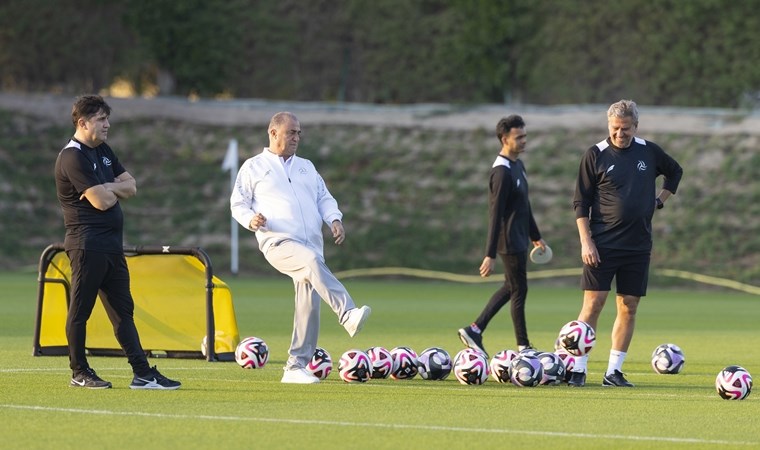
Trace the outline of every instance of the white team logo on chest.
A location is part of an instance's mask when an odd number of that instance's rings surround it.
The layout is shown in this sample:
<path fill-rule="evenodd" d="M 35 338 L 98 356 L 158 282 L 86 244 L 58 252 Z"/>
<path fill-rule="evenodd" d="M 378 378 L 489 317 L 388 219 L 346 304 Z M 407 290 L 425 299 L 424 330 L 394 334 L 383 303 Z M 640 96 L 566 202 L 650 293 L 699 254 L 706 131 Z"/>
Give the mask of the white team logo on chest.
<path fill-rule="evenodd" d="M 112 163 L 111 164 L 111 160 L 108 157 L 104 156 L 103 155 L 102 160 L 103 164 L 107 167 L 110 167 Z"/>
<path fill-rule="evenodd" d="M 647 170 L 647 166 L 644 161 L 640 160 L 639 160 L 637 164 L 637 169 L 642 172 Z"/>

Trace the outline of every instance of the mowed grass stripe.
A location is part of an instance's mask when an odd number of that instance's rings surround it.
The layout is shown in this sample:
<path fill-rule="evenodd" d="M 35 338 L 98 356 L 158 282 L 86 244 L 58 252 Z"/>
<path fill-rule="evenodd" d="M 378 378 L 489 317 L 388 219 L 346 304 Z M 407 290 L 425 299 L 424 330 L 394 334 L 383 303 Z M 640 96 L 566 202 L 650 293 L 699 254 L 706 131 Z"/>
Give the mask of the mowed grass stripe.
<path fill-rule="evenodd" d="M 0 404 L 0 408 L 71 414 L 126 416 L 184 420 L 211 420 L 220 421 L 278 423 L 293 425 L 372 428 L 415 430 L 416 431 L 439 431 L 469 433 L 481 433 L 506 434 L 569 438 L 600 439 L 635 441 L 646 441 L 664 443 L 682 443 L 720 445 L 744 445 L 751 446 L 760 444 L 760 442 L 717 440 L 690 438 L 679 438 L 652 436 L 635 436 L 561 432 L 515 429 L 477 428 L 442 426 L 432 425 L 356 422 L 305 419 L 292 419 L 257 417 L 177 414 L 155 413 L 93 409 L 63 408 L 35 405 L 22 405 Z"/>

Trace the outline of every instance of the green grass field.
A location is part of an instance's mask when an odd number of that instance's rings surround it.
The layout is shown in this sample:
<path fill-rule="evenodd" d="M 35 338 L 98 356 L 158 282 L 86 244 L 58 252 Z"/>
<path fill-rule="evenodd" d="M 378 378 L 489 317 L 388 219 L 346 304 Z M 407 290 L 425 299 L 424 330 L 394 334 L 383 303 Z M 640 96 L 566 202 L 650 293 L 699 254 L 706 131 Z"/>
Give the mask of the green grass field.
<path fill-rule="evenodd" d="M 760 448 L 760 394 L 754 393 L 743 401 L 723 401 L 714 390 L 714 378 L 725 365 L 738 364 L 760 376 L 760 296 L 705 289 L 695 284 L 692 291 L 651 290 L 639 309 L 637 330 L 624 370 L 635 389 L 604 388 L 600 385 L 609 350 L 609 334 L 614 316 L 614 301 L 609 302 L 600 322 L 597 345 L 590 357 L 587 387 L 578 390 L 565 385 L 524 388 L 489 381 L 481 386 L 461 386 L 451 375 L 446 381 L 405 380 L 373 380 L 365 384 L 346 384 L 334 373 L 322 384 L 306 386 L 279 384 L 292 326 L 292 284 L 285 277 L 272 280 L 226 279 L 232 290 L 241 337 L 261 336 L 272 350 L 268 365 L 260 370 L 243 370 L 234 363 L 209 363 L 201 360 L 151 359 L 163 373 L 184 383 L 180 391 L 130 391 L 131 372 L 125 358 L 94 357 L 89 360 L 100 375 L 114 383 L 114 389 L 95 391 L 69 388 L 68 360 L 64 357 L 31 357 L 37 274 L 0 274 L 3 295 L 0 304 L 0 406 L 1 448 L 109 449 L 200 448 L 556 448 Z M 351 340 L 328 309 L 323 308 L 320 344 L 337 360 L 345 349 L 407 345 L 419 352 L 430 346 L 441 346 L 453 355 L 462 348 L 455 331 L 475 318 L 497 284 L 348 279 L 345 283 L 358 303 L 371 305 L 374 312 L 362 333 Z M 551 350 L 559 327 L 578 315 L 581 291 L 533 282 L 526 309 L 531 340 L 541 349 Z M 657 345 L 670 341 L 681 346 L 687 357 L 685 369 L 680 375 L 656 375 L 650 367 L 650 354 Z M 489 352 L 516 347 L 507 308 L 494 319 L 484 336 Z"/>

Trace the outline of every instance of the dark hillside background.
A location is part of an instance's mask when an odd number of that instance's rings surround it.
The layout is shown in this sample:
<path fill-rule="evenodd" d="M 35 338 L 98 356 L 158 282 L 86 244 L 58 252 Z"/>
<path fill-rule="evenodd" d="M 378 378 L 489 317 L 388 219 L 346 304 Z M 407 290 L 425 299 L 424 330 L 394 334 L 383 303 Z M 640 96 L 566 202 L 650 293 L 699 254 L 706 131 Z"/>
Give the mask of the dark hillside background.
<path fill-rule="evenodd" d="M 407 104 L 427 102 L 468 104 L 507 103 L 547 105 L 607 103 L 619 98 L 633 98 L 643 105 L 738 108 L 760 107 L 760 0 L 725 1 L 717 0 L 381 0 L 285 0 L 273 1 L 251 0 L 5 0 L 0 3 L 0 89 L 31 92 L 77 93 L 110 91 L 114 95 L 256 98 L 273 100 Z"/>
<path fill-rule="evenodd" d="M 482 257 L 486 212 L 485 179 L 499 146 L 490 128 L 476 127 L 466 130 L 384 125 L 389 113 L 379 113 L 374 125 L 355 124 L 303 123 L 304 137 L 298 153 L 313 160 L 342 208 L 349 240 L 340 249 L 326 241 L 326 256 L 335 270 L 372 267 L 397 266 L 475 274 Z M 260 151 L 266 142 L 266 124 L 214 126 L 172 119 L 120 118 L 116 109 L 109 141 L 138 182 L 138 196 L 123 204 L 126 217 L 126 242 L 131 245 L 164 244 L 202 247 L 211 255 L 215 268 L 222 273 L 229 270 L 229 174 L 220 168 L 230 138 L 238 139 L 242 159 Z M 691 132 L 640 132 L 641 136 L 659 143 L 681 162 L 686 172 L 678 193 L 655 218 L 654 267 L 691 271 L 760 285 L 760 154 L 758 133 L 720 134 Z M 63 230 L 52 174 L 56 154 L 72 134 L 70 125 L 0 109 L 0 187 L 3 216 L 0 228 L 0 268 L 11 269 L 34 267 L 44 246 L 62 240 Z M 571 202 L 578 162 L 583 151 L 606 136 L 601 127 L 581 128 L 544 126 L 529 128 L 529 150 L 523 158 L 528 169 L 533 207 L 543 234 L 556 253 L 550 268 L 578 268 L 579 246 Z M 253 235 L 241 229 L 241 274 L 272 274 L 256 247 Z"/>
<path fill-rule="evenodd" d="M 498 147 L 491 131 L 499 117 L 514 112 L 528 113 L 529 152 L 526 156 L 536 217 L 556 256 L 552 268 L 578 268 L 578 239 L 570 203 L 580 153 L 605 136 L 605 106 L 622 98 L 635 100 L 642 108 L 641 136 L 659 143 L 680 161 L 687 170 L 679 193 L 655 219 L 655 267 L 692 271 L 760 285 L 760 13 L 760 0 L 420 0 L 278 0 L 2 0 L 0 8 L 0 269 L 33 268 L 44 246 L 63 238 L 52 173 L 55 156 L 72 132 L 68 117 L 74 96 L 99 92 L 113 105 L 111 143 L 138 181 L 138 197 L 125 203 L 127 243 L 202 246 L 220 271 L 229 268 L 229 175 L 220 168 L 230 138 L 238 139 L 242 155 L 250 155 L 266 144 L 265 126 L 273 111 L 294 108 L 306 132 L 299 152 L 315 161 L 345 213 L 348 240 L 342 250 L 327 244 L 327 255 L 335 269 L 400 266 L 475 274 L 482 256 L 486 198 L 484 180 Z M 271 273 L 249 234 L 242 232 L 241 272 Z"/>

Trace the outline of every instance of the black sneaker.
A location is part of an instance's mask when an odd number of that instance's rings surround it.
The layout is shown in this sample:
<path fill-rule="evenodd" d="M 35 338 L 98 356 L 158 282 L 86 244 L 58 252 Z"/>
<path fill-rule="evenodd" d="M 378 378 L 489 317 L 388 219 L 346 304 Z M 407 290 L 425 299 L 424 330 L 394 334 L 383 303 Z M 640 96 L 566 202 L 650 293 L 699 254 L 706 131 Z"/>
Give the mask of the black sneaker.
<path fill-rule="evenodd" d="M 481 334 L 476 333 L 469 327 L 462 328 L 458 330 L 458 335 L 463 344 L 468 347 L 477 350 L 481 352 L 488 358 L 488 354 L 485 349 L 482 342 L 482 338 Z"/>
<path fill-rule="evenodd" d="M 73 375 L 69 385 L 72 387 L 79 387 L 91 389 L 107 389 L 112 387 L 111 383 L 100 378 L 92 368 L 88 368 L 83 371 Z"/>
<path fill-rule="evenodd" d="M 605 375 L 603 379 L 602 386 L 612 387 L 610 386 L 619 387 L 634 387 L 634 385 L 626 380 L 623 373 L 617 370 L 614 370 L 613 374 Z"/>
<path fill-rule="evenodd" d="M 181 385 L 181 383 L 167 378 L 158 372 L 157 368 L 154 366 L 149 369 L 149 374 L 141 377 L 136 375 L 130 385 L 130 389 L 144 389 L 167 390 L 173 390 L 178 389 Z"/>
<path fill-rule="evenodd" d="M 585 372 L 572 372 L 568 381 L 568 386 L 575 387 L 581 387 L 585 386 L 586 374 Z"/>

